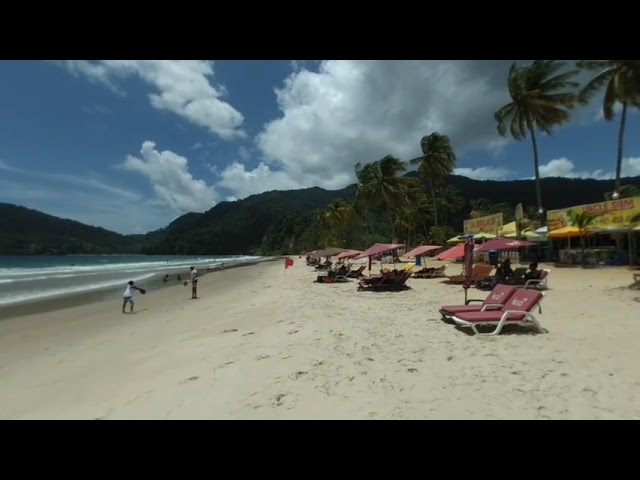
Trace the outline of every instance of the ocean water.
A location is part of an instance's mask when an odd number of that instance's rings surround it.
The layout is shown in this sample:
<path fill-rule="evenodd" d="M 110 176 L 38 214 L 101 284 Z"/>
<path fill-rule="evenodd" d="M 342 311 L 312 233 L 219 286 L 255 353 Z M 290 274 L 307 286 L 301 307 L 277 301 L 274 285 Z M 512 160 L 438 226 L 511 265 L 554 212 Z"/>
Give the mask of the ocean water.
<path fill-rule="evenodd" d="M 0 307 L 62 297 L 81 293 L 125 289 L 126 283 L 131 279 L 144 288 L 146 284 L 156 283 L 166 275 L 170 274 L 170 282 L 177 283 L 177 274 L 181 275 L 183 280 L 189 278 L 189 266 L 194 265 L 201 275 L 208 270 L 219 270 L 223 262 L 225 268 L 244 263 L 253 263 L 269 259 L 265 257 L 247 256 L 153 256 L 136 255 L 124 256 L 115 255 L 89 256 L 0 256 Z"/>

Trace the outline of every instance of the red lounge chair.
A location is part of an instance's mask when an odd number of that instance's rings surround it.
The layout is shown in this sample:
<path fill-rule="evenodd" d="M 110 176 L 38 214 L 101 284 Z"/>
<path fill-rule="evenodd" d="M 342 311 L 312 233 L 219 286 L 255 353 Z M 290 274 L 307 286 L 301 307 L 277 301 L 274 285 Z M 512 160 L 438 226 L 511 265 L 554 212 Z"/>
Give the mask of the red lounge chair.
<path fill-rule="evenodd" d="M 513 286 L 498 284 L 491 292 L 484 301 L 480 299 L 468 299 L 465 305 L 447 306 L 441 307 L 440 312 L 443 318 L 449 318 L 454 316 L 459 313 L 468 312 L 477 312 L 489 310 L 496 310 L 501 309 L 510 298 L 516 292 L 517 288 Z M 472 302 L 483 302 L 479 305 L 468 305 Z"/>
<path fill-rule="evenodd" d="M 504 306 L 499 310 L 482 310 L 479 312 L 461 312 L 450 318 L 458 325 L 464 327 L 470 327 L 475 334 L 485 336 L 492 335 L 496 335 L 500 333 L 504 325 L 509 324 L 524 325 L 529 326 L 533 325 L 539 333 L 545 332 L 531 312 L 544 299 L 544 294 L 539 291 L 521 288 L 515 292 Z M 496 325 L 494 332 L 483 334 L 479 333 L 476 327 L 478 325 Z"/>

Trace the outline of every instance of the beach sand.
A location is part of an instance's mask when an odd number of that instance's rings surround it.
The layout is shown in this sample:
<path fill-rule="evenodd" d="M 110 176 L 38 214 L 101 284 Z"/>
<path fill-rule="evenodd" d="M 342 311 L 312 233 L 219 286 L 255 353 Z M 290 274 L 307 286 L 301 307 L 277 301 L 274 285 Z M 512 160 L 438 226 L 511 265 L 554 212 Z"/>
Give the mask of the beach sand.
<path fill-rule="evenodd" d="M 0 419 L 640 419 L 640 315 L 640 291 L 629 289 L 632 274 L 625 268 L 572 269 L 552 268 L 540 322 L 549 333 L 537 334 L 513 326 L 497 337 L 476 337 L 438 319 L 440 305 L 462 303 L 463 288 L 446 284 L 440 279 L 409 279 L 411 290 L 392 293 L 356 292 L 356 281 L 345 284 L 315 284 L 316 272 L 295 256 L 295 265 L 285 272 L 282 260 L 208 274 L 200 279 L 199 300 L 190 300 L 190 287 L 175 286 L 137 296 L 136 315 L 121 315 L 121 298 L 0 321 Z M 487 293 L 471 289 L 469 297 L 484 298 Z M 462 267 L 453 263 L 446 273 L 458 274 Z"/>

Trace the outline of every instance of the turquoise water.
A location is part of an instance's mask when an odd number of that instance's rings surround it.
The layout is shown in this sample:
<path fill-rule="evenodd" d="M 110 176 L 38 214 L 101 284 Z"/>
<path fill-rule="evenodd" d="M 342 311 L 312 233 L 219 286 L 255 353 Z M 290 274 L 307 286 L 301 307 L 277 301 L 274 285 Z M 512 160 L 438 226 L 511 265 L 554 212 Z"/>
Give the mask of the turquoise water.
<path fill-rule="evenodd" d="M 124 288 L 128 281 L 132 280 L 141 286 L 155 278 L 170 274 L 171 281 L 175 282 L 179 274 L 188 279 L 189 266 L 193 265 L 202 273 L 211 270 L 220 269 L 223 264 L 230 267 L 239 264 L 266 260 L 268 258 L 252 256 L 174 256 L 114 255 L 96 256 L 84 255 L 72 256 L 0 256 L 0 307 L 10 305 L 94 291 Z"/>

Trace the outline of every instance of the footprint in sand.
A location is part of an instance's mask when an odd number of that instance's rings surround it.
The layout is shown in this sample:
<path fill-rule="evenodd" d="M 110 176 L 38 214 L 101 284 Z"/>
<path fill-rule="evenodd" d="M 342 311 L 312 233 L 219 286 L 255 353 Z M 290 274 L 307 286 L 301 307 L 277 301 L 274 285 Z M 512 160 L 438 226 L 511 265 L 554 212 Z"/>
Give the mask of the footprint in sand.
<path fill-rule="evenodd" d="M 289 393 L 282 393 L 275 396 L 273 400 L 273 405 L 277 407 L 283 407 L 289 410 L 295 408 L 297 401 L 297 397 Z"/>
<path fill-rule="evenodd" d="M 309 372 L 303 371 L 297 371 L 290 375 L 290 378 L 297 380 L 301 377 L 307 374 Z"/>
<path fill-rule="evenodd" d="M 241 335 L 242 337 L 250 335 L 252 335 L 255 333 L 253 332 L 249 332 Z"/>
<path fill-rule="evenodd" d="M 256 358 L 254 359 L 258 361 L 270 358 L 270 355 L 266 354 L 264 354 L 256 357 Z"/>
<path fill-rule="evenodd" d="M 239 330 L 235 329 L 226 329 L 228 330 L 223 330 L 222 333 L 229 333 L 236 332 Z"/>
<path fill-rule="evenodd" d="M 296 329 L 292 330 L 291 330 L 286 333 L 290 335 L 295 334 L 299 332 L 299 330 L 294 330 Z"/>

